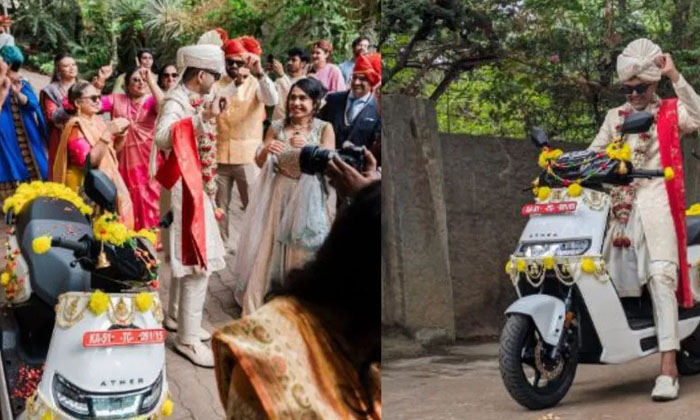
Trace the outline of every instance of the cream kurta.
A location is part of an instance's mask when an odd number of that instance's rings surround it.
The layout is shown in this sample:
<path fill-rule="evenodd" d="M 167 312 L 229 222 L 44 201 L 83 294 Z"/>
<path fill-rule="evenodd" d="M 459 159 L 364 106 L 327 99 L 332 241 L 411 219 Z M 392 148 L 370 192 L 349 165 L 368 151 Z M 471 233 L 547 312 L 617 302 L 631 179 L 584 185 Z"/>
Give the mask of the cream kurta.
<path fill-rule="evenodd" d="M 677 245 L 674 226 L 664 180 L 660 178 L 635 180 L 636 197 L 634 203 L 641 219 L 643 232 L 647 242 L 650 260 L 670 261 L 678 265 Z M 679 134 L 689 133 L 700 128 L 700 98 L 681 75 L 677 83 L 672 84 L 677 96 Z M 626 140 L 632 152 L 632 163 L 636 169 L 662 169 L 657 134 L 656 124 L 653 124 L 648 133 L 650 137 L 645 140 L 638 134 L 627 135 Z M 625 117 L 618 114 L 622 110 L 629 109 L 627 104 L 609 111 L 600 130 L 589 149 L 602 150 L 611 142 L 617 133 L 616 127 L 623 123 Z M 655 114 L 659 105 L 658 97 L 656 102 L 649 105 L 645 110 Z M 632 218 L 629 223 L 635 223 Z"/>
<path fill-rule="evenodd" d="M 156 125 L 155 142 L 159 149 L 168 150 L 172 149 L 171 128 L 173 124 L 181 119 L 191 116 L 196 135 L 200 135 L 205 130 L 201 117 L 190 104 L 189 92 L 184 86 L 180 84 L 167 93 Z M 178 180 L 171 191 L 171 200 L 174 219 L 169 231 L 169 244 L 173 276 L 180 278 L 196 272 L 195 267 L 183 265 L 182 260 L 182 181 Z M 225 265 L 224 257 L 225 251 L 214 213 L 211 198 L 204 196 L 204 209 L 207 261 L 207 269 L 209 273 L 223 269 Z M 153 148 L 152 161 L 156 148 Z"/>

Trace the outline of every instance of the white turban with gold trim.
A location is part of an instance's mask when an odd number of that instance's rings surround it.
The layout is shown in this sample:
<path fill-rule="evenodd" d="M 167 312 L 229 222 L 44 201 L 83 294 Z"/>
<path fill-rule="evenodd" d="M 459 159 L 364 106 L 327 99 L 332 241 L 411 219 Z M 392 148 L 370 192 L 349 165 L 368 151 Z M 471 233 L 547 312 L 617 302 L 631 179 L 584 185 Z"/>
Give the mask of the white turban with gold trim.
<path fill-rule="evenodd" d="M 654 59 L 658 56 L 662 54 L 661 48 L 653 42 L 644 38 L 640 38 L 630 43 L 617 58 L 617 70 L 620 81 L 624 82 L 636 77 L 647 83 L 655 82 L 661 80 L 661 69 L 655 64 Z"/>

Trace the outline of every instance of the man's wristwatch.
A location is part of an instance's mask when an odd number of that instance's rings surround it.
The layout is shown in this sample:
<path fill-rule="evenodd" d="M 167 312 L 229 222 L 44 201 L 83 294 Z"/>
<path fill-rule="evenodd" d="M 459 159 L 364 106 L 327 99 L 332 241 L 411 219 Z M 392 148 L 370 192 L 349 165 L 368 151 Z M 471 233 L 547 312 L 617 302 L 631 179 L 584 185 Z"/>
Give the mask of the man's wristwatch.
<path fill-rule="evenodd" d="M 263 71 L 259 73 L 255 73 L 251 72 L 251 73 L 256 79 L 260 79 L 266 75 L 265 71 Z"/>

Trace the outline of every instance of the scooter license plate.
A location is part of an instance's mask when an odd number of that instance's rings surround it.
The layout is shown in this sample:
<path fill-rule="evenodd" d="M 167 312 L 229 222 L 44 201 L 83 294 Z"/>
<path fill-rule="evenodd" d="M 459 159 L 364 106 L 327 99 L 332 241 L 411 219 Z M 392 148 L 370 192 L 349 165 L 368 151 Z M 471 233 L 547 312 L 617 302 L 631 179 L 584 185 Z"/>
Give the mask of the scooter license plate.
<path fill-rule="evenodd" d="M 165 329 L 116 329 L 118 330 L 100 331 L 90 331 L 83 334 L 83 347 L 104 347 L 123 346 L 149 344 L 159 344 L 165 342 L 166 334 Z"/>
<path fill-rule="evenodd" d="M 574 212 L 577 207 L 577 202 L 573 201 L 569 202 L 550 203 L 540 204 L 527 204 L 522 207 L 521 214 L 524 216 L 538 215 L 545 214 L 554 214 L 567 213 Z"/>

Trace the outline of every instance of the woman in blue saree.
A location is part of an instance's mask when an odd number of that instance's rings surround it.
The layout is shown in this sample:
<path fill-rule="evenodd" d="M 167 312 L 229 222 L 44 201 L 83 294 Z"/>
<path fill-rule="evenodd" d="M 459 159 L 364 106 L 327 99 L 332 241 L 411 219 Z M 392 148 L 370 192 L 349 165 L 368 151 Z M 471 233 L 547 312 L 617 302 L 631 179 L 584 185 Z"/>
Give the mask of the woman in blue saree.
<path fill-rule="evenodd" d="M 5 46 L 0 49 L 0 103 L 2 107 L 0 114 L 0 202 L 12 194 L 19 183 L 34 180 L 46 180 L 48 175 L 47 152 L 46 148 L 47 138 L 47 131 L 45 121 L 37 97 L 29 83 L 19 75 L 19 69 L 23 62 L 23 57 L 19 49 L 14 46 Z"/>

